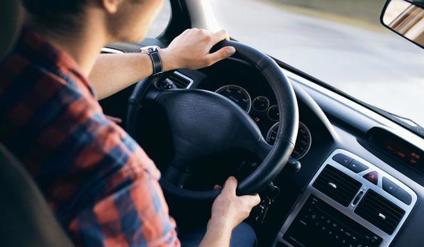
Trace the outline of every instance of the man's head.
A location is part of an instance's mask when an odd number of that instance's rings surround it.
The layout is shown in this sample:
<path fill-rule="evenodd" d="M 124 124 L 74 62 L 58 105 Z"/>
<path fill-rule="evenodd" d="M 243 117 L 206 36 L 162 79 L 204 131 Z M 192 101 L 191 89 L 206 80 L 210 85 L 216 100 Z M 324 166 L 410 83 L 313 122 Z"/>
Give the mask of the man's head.
<path fill-rule="evenodd" d="M 83 29 L 83 27 L 89 23 L 95 23 L 102 26 L 108 37 L 108 41 L 134 41 L 143 39 L 157 13 L 160 9 L 164 0 L 22 0 L 23 4 L 29 15 L 31 22 L 46 31 L 56 33 L 63 34 L 77 32 Z M 97 30 L 92 30 L 94 36 Z"/>

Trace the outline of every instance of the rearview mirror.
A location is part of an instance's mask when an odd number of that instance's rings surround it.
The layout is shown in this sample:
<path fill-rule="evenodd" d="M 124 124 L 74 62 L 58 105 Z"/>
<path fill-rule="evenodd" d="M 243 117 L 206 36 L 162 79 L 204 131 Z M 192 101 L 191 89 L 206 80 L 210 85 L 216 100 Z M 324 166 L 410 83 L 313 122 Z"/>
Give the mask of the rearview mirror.
<path fill-rule="evenodd" d="M 405 0 L 388 0 L 382 12 L 381 21 L 384 26 L 395 32 L 403 37 L 424 48 L 424 0 L 407 1 Z"/>

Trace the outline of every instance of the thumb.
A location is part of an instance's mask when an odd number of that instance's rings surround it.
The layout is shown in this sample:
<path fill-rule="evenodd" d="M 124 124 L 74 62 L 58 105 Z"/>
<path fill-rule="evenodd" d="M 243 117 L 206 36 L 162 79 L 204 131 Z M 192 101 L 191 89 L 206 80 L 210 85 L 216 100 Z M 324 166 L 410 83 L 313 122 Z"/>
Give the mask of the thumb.
<path fill-rule="evenodd" d="M 211 54 L 207 55 L 207 59 L 209 60 L 211 65 L 215 63 L 231 56 L 236 52 L 236 49 L 234 47 L 228 46 L 226 47 L 224 47 L 215 52 Z"/>
<path fill-rule="evenodd" d="M 224 185 L 223 191 L 224 193 L 228 193 L 234 195 L 236 194 L 237 184 L 237 179 L 231 176 L 226 181 Z"/>

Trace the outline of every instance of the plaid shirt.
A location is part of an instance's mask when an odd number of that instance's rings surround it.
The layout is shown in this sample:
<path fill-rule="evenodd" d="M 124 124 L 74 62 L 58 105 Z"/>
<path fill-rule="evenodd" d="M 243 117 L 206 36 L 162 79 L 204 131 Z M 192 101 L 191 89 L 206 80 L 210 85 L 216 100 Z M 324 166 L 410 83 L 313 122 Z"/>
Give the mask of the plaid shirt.
<path fill-rule="evenodd" d="M 0 64 L 0 140 L 13 153 L 18 157 L 33 177 L 58 219 L 75 243 L 79 246 L 179 246 L 174 221 L 170 217 L 158 180 L 160 175 L 154 164 L 132 138 L 127 135 L 120 127 L 106 118 L 92 90 L 85 77 L 79 73 L 77 65 L 69 56 L 50 45 L 38 34 L 25 30 L 14 51 Z"/>

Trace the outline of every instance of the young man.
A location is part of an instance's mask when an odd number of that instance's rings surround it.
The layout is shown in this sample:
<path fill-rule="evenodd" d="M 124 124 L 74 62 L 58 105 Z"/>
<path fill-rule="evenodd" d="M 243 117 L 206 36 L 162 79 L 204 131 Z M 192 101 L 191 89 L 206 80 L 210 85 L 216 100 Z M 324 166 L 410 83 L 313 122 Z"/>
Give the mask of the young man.
<path fill-rule="evenodd" d="M 168 213 L 168 209 L 158 182 L 159 173 L 153 163 L 136 143 L 118 126 L 105 117 L 96 99 L 106 97 L 158 71 L 157 62 L 153 62 L 150 55 L 138 54 L 98 56 L 100 49 L 108 43 L 118 41 L 132 41 L 141 40 L 162 4 L 162 0 L 22 0 L 28 13 L 27 24 L 15 49 L 0 65 L 0 139 L 23 163 L 34 178 L 61 223 L 77 246 L 180 246 L 175 229 L 175 225 Z M 165 49 L 159 51 L 163 71 L 181 68 L 195 69 L 210 65 L 235 53 L 234 47 L 226 47 L 209 55 L 210 48 L 228 35 L 223 31 L 214 33 L 203 30 L 193 29 L 186 31 L 178 37 Z M 229 177 L 221 193 L 212 206 L 212 215 L 207 227 L 207 231 L 200 244 L 204 246 L 229 246 L 232 230 L 248 216 L 252 208 L 260 202 L 259 196 L 236 196 L 237 180 Z"/>

